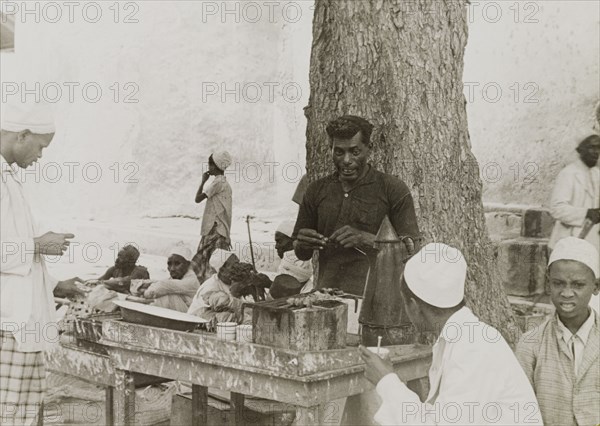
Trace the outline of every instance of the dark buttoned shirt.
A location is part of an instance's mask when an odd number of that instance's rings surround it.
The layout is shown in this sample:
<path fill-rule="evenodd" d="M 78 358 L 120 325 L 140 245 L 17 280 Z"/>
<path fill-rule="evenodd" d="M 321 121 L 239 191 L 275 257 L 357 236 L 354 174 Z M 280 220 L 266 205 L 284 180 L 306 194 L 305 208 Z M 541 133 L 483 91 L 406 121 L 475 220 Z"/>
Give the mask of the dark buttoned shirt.
<path fill-rule="evenodd" d="M 419 230 L 414 209 L 413 199 L 406 184 L 394 176 L 380 172 L 369 166 L 368 172 L 350 191 L 345 192 L 336 173 L 311 183 L 306 190 L 298 215 L 293 236 L 294 240 L 299 230 L 305 228 L 312 229 L 329 238 L 336 230 L 346 225 L 376 235 L 385 216 L 387 215 L 399 236 L 409 236 L 415 239 L 419 237 Z M 369 265 L 368 258 L 357 250 L 338 247 L 327 247 L 319 252 L 317 288 L 339 288 L 349 293 L 362 296 Z"/>

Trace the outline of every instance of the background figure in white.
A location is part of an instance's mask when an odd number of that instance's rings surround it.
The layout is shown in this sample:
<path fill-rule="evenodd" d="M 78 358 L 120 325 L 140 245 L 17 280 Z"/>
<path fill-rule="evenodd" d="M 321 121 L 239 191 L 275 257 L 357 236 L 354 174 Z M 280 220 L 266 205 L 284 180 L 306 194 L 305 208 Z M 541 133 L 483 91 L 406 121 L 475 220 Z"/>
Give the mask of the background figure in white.
<path fill-rule="evenodd" d="M 562 238 L 571 236 L 578 237 L 587 218 L 594 224 L 585 238 L 600 252 L 600 170 L 598 163 L 600 156 L 600 135 L 590 135 L 580 142 L 577 149 L 580 158 L 568 165 L 560 172 L 556 180 L 550 204 L 550 211 L 556 222 L 549 243 L 549 248 L 553 249 L 557 241 Z M 593 296 L 589 304 L 600 313 L 600 300 L 598 296 Z"/>

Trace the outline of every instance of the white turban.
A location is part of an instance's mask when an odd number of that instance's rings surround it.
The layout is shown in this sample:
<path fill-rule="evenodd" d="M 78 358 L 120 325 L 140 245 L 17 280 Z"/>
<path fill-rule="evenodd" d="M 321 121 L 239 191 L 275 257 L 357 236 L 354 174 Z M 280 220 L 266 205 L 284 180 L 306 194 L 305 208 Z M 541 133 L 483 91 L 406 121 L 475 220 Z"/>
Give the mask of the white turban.
<path fill-rule="evenodd" d="M 50 134 L 55 132 L 54 116 L 50 105 L 46 103 L 24 102 L 18 102 L 12 100 L 2 105 L 2 110 L 0 116 L 0 128 L 5 131 L 18 132 L 28 130 L 35 134 Z"/>
<path fill-rule="evenodd" d="M 178 255 L 187 260 L 191 260 L 192 256 L 192 252 L 188 247 L 187 248 L 183 242 L 179 242 L 171 248 L 170 253 L 172 255 Z"/>
<path fill-rule="evenodd" d="M 276 232 L 279 232 L 291 238 L 294 230 L 295 225 L 295 221 L 285 221 L 280 224 L 276 230 Z"/>
<path fill-rule="evenodd" d="M 590 268 L 593 272 L 596 278 L 600 278 L 600 259 L 599 254 L 595 247 L 586 240 L 574 237 L 565 237 L 557 242 L 549 258 L 548 267 L 554 262 L 560 260 L 573 260 L 582 263 Z"/>
<path fill-rule="evenodd" d="M 232 160 L 231 155 L 226 151 L 220 151 L 218 152 L 213 152 L 212 155 L 213 160 L 215 164 L 219 169 L 224 171 L 231 164 Z"/>
<path fill-rule="evenodd" d="M 456 306 L 463 300 L 467 266 L 465 259 L 459 250 L 441 243 L 430 243 L 423 247 L 420 251 L 407 261 L 404 272 L 404 278 L 409 288 L 418 298 L 431 305 L 442 308 L 448 308 Z"/>
<path fill-rule="evenodd" d="M 216 249 L 211 256 L 209 260 L 210 266 L 218 272 L 224 264 L 234 253 L 230 251 L 228 251 L 221 249 Z"/>

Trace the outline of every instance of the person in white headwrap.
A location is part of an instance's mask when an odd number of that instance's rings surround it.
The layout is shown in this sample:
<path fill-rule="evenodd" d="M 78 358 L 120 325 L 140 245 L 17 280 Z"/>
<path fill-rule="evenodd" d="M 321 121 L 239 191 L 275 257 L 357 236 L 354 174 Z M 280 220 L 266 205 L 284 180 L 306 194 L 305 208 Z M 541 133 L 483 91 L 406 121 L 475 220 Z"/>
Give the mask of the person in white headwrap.
<path fill-rule="evenodd" d="M 419 330 L 439 334 L 433 349 L 432 362 L 429 372 L 430 390 L 426 401 L 422 404 L 416 393 L 412 392 L 395 372 L 392 364 L 361 346 L 361 355 L 366 363 L 365 374 L 368 380 L 374 383 L 382 403 L 374 418 L 377 423 L 388 425 L 429 425 L 442 424 L 475 425 L 495 424 L 502 425 L 527 424 L 541 424 L 538 405 L 531 385 L 508 344 L 496 329 L 483 322 L 465 305 L 464 294 L 467 265 L 461 251 L 440 243 L 430 243 L 407 261 L 400 285 L 406 311 L 411 321 Z"/>
<path fill-rule="evenodd" d="M 313 269 L 311 260 L 303 261 L 298 259 L 294 251 L 292 235 L 296 221 L 284 221 L 278 227 L 275 233 L 275 248 L 281 260 L 277 270 L 277 275 L 270 289 L 270 294 L 273 298 L 286 297 L 303 292 L 307 292 L 312 290 L 312 281 Z"/>
<path fill-rule="evenodd" d="M 231 298 L 231 293 L 230 289 L 231 281 L 231 274 L 233 265 L 239 263 L 239 259 L 233 252 L 221 249 L 216 249 L 211 256 L 210 261 L 210 265 L 216 272 L 200 286 L 193 299 L 187 313 L 199 316 L 206 319 L 212 319 L 207 317 L 217 310 L 221 309 L 226 311 Z"/>
<path fill-rule="evenodd" d="M 598 162 L 600 158 L 600 135 L 595 134 L 587 137 L 580 142 L 576 150 L 579 158 L 561 170 L 557 177 L 550 202 L 550 213 L 556 221 L 553 228 L 548 246 L 551 250 L 561 238 L 571 236 L 578 237 L 587 222 L 591 224 L 591 228 L 585 237 L 596 249 L 600 251 L 600 168 Z"/>
<path fill-rule="evenodd" d="M 208 264 L 213 251 L 217 248 L 228 250 L 231 246 L 230 232 L 232 213 L 232 190 L 224 174 L 225 170 L 230 166 L 232 159 L 227 151 L 213 152 L 208 161 L 208 170 L 202 176 L 202 180 L 195 198 L 196 204 L 207 200 L 202 219 L 201 230 L 201 240 L 196 254 L 192 260 L 192 264 L 200 282 L 204 282 L 210 275 Z M 213 182 L 205 189 L 205 185 L 211 176 L 215 176 Z"/>
<path fill-rule="evenodd" d="M 551 299 L 557 312 L 545 322 L 522 336 L 517 348 L 516 354 L 522 366 L 534 387 L 545 425 L 600 425 L 600 328 L 598 312 L 588 306 L 592 295 L 598 295 L 600 288 L 600 258 L 598 252 L 593 245 L 586 241 L 575 237 L 568 237 L 558 241 L 550 256 L 547 271 L 548 287 Z"/>
<path fill-rule="evenodd" d="M 182 312 L 187 312 L 192 302 L 193 298 L 201 285 L 191 267 L 192 251 L 181 242 L 172 247 L 167 262 L 167 268 L 171 278 L 152 282 L 143 292 L 143 296 L 148 299 L 154 299 L 153 305 Z"/>
<path fill-rule="evenodd" d="M 0 359 L 0 408 L 3 424 L 32 424 L 43 400 L 46 384 L 43 352 L 58 341 L 58 327 L 55 316 L 55 306 L 53 296 L 68 297 L 85 294 L 76 284 L 78 278 L 59 282 L 49 275 L 42 255 L 61 256 L 67 249 L 74 234 L 48 232 L 40 236 L 36 228 L 23 187 L 14 166 L 25 169 L 42 157 L 42 151 L 49 146 L 54 136 L 55 129 L 51 108 L 44 103 L 3 103 L 0 115 L 0 146 L 1 186 L 0 243 L 2 253 L 0 267 L 0 338 L 1 342 Z"/>

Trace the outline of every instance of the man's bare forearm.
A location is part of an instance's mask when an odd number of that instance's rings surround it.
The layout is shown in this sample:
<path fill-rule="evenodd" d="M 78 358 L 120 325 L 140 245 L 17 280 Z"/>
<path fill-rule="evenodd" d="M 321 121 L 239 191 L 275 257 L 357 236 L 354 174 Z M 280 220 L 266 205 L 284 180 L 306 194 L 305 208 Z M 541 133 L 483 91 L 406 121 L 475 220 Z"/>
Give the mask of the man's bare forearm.
<path fill-rule="evenodd" d="M 198 203 L 202 202 L 203 200 L 207 198 L 205 194 L 203 193 L 205 182 L 203 181 L 200 186 L 196 194 L 195 198 L 195 202 Z"/>

